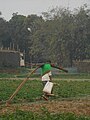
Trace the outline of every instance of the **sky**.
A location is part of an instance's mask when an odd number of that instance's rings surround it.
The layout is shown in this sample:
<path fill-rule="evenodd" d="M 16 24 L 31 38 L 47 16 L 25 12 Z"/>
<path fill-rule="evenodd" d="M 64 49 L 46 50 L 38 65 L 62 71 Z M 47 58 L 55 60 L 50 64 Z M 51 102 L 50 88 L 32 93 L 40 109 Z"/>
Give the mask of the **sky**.
<path fill-rule="evenodd" d="M 54 8 L 58 6 L 59 7 L 65 7 L 65 8 L 69 7 L 70 10 L 74 10 L 74 8 L 77 8 L 81 6 L 86 3 L 87 3 L 88 7 L 90 7 L 90 0 L 0 0 L 0 12 L 2 13 L 1 17 L 2 17 L 6 20 L 10 20 L 12 16 L 12 14 L 18 12 L 18 14 L 27 16 L 28 15 L 34 14 L 41 15 L 42 12 L 46 12 L 50 9 Z"/>

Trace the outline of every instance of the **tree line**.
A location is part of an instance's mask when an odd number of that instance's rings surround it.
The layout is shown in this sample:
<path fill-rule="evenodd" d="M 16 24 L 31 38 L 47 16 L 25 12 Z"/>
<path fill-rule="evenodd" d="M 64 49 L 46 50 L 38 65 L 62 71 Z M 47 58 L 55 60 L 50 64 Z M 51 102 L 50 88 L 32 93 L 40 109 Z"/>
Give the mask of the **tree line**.
<path fill-rule="evenodd" d="M 27 15 L 29 16 L 20 15 L 17 13 L 13 13 L 12 18 L 8 21 L 7 22 L 4 18 L 0 17 L 0 47 L 7 48 L 12 48 L 13 44 L 15 49 L 20 49 L 21 52 L 25 51 L 25 56 L 26 62 L 30 62 L 32 59 L 32 62 L 41 62 L 46 59 L 50 59 L 53 62 L 60 65 L 60 64 L 64 66 L 73 66 L 73 61 L 81 60 L 86 60 L 90 59 L 90 9 L 85 5 L 84 5 L 79 8 L 74 10 L 75 11 L 70 11 L 69 9 L 57 7 L 50 10 L 46 12 L 43 12 L 41 16 L 39 16 L 35 14 Z"/>

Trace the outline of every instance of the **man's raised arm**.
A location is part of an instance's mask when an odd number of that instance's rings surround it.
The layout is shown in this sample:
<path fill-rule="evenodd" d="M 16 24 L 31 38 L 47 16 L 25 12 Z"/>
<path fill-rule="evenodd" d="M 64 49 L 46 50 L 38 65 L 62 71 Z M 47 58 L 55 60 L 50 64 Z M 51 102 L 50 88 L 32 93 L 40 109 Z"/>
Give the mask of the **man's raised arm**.
<path fill-rule="evenodd" d="M 52 64 L 50 65 L 54 68 L 56 68 L 65 72 L 67 72 L 69 71 L 61 67 L 56 66 Z"/>

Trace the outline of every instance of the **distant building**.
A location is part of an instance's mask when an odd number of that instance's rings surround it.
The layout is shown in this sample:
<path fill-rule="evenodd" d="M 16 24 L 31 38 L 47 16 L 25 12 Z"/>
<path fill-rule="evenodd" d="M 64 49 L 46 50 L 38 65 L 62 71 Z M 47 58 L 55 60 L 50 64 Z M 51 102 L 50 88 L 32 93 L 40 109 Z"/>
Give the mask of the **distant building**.
<path fill-rule="evenodd" d="M 8 50 L 0 50 L 0 67 L 14 67 L 25 66 L 25 61 L 24 60 L 23 53 L 18 52 L 20 51 Z"/>

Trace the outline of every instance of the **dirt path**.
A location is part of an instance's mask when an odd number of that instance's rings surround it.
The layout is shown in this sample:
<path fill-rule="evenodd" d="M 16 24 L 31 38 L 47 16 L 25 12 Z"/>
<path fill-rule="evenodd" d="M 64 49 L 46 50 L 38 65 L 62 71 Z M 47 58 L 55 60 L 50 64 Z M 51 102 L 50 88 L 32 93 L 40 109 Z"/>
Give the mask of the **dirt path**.
<path fill-rule="evenodd" d="M 64 112 L 67 113 L 67 112 L 76 114 L 77 115 L 85 115 L 90 116 L 90 100 L 71 100 L 65 101 L 67 100 L 62 100 L 56 101 L 58 100 L 54 100 L 50 101 L 39 101 L 32 103 L 15 104 L 13 104 L 9 105 L 11 106 L 4 106 L 6 105 L 0 106 L 0 114 L 4 114 L 8 112 L 13 112 L 17 109 L 25 111 L 31 111 L 35 112 L 42 113 L 42 108 L 48 109 L 47 110 L 51 113 L 60 113 Z"/>

